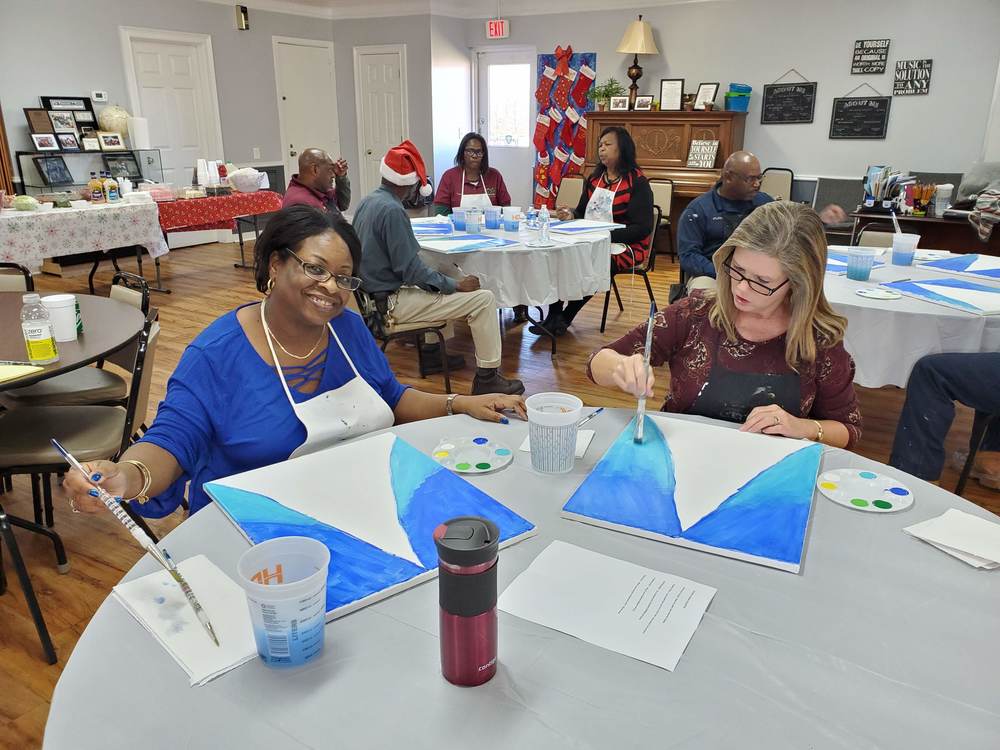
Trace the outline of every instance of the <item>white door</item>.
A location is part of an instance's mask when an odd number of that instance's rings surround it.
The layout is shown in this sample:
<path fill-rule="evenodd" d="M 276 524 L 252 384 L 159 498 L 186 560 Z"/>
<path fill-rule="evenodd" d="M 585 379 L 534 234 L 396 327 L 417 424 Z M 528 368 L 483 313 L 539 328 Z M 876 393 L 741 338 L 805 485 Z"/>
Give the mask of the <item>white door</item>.
<path fill-rule="evenodd" d="M 333 50 L 332 43 L 276 38 L 273 42 L 279 111 L 279 120 L 283 143 L 286 179 L 298 172 L 297 163 L 298 155 L 306 148 L 323 148 L 334 159 L 341 157 Z"/>
<path fill-rule="evenodd" d="M 409 136 L 406 96 L 406 66 L 404 45 L 391 46 L 354 47 L 355 75 L 355 86 L 358 120 L 359 170 L 362 196 L 368 194 L 380 184 L 379 164 L 386 151 Z"/>
<path fill-rule="evenodd" d="M 536 56 L 533 50 L 482 52 L 477 53 L 478 69 L 478 82 L 477 115 L 478 131 L 487 139 L 490 166 L 500 170 L 514 205 L 529 206 L 532 198 L 532 175 L 535 153 L 532 143 L 535 109 L 534 90 Z"/>

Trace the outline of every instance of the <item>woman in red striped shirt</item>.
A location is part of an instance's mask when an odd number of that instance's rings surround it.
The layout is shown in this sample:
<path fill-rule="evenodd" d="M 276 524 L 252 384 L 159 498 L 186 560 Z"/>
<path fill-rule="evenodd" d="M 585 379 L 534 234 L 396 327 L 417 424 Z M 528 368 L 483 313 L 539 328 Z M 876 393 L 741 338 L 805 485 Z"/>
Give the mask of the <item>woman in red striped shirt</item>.
<path fill-rule="evenodd" d="M 624 127 L 612 126 L 604 129 L 600 136 L 598 150 L 599 164 L 587 180 L 576 210 L 560 208 L 557 215 L 562 220 L 581 218 L 613 222 L 626 225 L 611 232 L 612 250 L 612 271 L 625 272 L 643 263 L 651 249 L 651 236 L 653 228 L 653 195 L 647 179 L 638 167 L 634 142 Z M 549 306 L 546 318 L 540 325 L 555 335 L 564 334 L 576 315 L 589 300 L 589 296 L 582 299 L 565 303 L 561 300 Z M 541 333 L 536 325 L 528 329 L 534 333 Z"/>

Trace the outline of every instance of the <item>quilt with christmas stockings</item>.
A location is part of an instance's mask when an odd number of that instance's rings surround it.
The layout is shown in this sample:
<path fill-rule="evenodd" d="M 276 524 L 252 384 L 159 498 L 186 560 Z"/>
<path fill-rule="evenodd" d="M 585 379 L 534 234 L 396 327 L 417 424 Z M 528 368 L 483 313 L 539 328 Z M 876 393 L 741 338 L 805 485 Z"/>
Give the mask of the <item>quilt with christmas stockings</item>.
<path fill-rule="evenodd" d="M 536 156 L 533 178 L 534 188 L 533 201 L 536 208 L 546 204 L 550 209 L 555 207 L 560 184 L 565 175 L 581 175 L 585 156 L 587 128 L 586 114 L 594 108 L 587 96 L 596 79 L 596 53 L 575 53 L 572 48 L 557 46 L 553 54 L 538 54 L 536 98 L 538 109 L 533 138 Z"/>

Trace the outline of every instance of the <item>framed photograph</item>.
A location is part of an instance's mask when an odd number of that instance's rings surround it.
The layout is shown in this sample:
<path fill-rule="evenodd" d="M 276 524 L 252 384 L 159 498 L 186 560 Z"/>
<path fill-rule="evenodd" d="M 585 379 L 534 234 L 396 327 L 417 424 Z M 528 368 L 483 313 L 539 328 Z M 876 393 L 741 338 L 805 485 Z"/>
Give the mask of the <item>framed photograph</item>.
<path fill-rule="evenodd" d="M 66 165 L 62 156 L 35 156 L 33 160 L 40 175 L 46 186 L 52 186 L 69 185 L 73 184 L 73 179 L 71 174 Z"/>
<path fill-rule="evenodd" d="M 93 112 L 88 110 L 84 111 L 74 111 L 73 114 L 74 118 L 77 123 L 94 123 L 96 118 Z"/>
<path fill-rule="evenodd" d="M 33 108 L 23 108 L 30 133 L 54 133 L 54 128 L 46 110 Z"/>
<path fill-rule="evenodd" d="M 136 181 L 142 179 L 140 167 L 133 154 L 129 152 L 124 154 L 110 154 L 102 156 L 106 168 L 116 179 L 122 176 L 126 176 L 129 180 Z"/>
<path fill-rule="evenodd" d="M 79 151 L 81 149 L 76 133 L 57 133 L 56 137 L 63 151 Z"/>
<path fill-rule="evenodd" d="M 694 110 L 704 110 L 706 104 L 714 104 L 720 86 L 719 82 L 714 82 L 706 83 L 704 82 L 699 84 L 694 105 Z"/>
<path fill-rule="evenodd" d="M 31 138 L 36 151 L 60 151 L 59 143 L 56 138 L 55 134 L 31 134 Z"/>
<path fill-rule="evenodd" d="M 101 151 L 101 144 L 99 139 L 94 135 L 82 135 L 81 138 L 82 151 Z"/>
<path fill-rule="evenodd" d="M 660 86 L 660 111 L 680 111 L 682 108 L 682 103 L 684 91 L 684 78 L 680 79 L 661 79 Z"/>
<path fill-rule="evenodd" d="M 92 111 L 91 101 L 89 97 L 40 97 L 40 101 L 43 108 L 49 110 L 59 110 L 80 111 L 87 110 Z"/>
<path fill-rule="evenodd" d="M 126 150 L 124 140 L 119 133 L 103 131 L 97 131 L 97 136 L 100 142 L 103 151 L 122 151 Z"/>
<path fill-rule="evenodd" d="M 96 128 L 92 126 L 81 125 L 79 129 L 80 136 L 91 136 L 96 137 L 95 132 Z"/>
<path fill-rule="evenodd" d="M 634 110 L 639 111 L 651 111 L 654 97 L 651 95 L 640 95 L 635 98 Z"/>
<path fill-rule="evenodd" d="M 48 115 L 55 133 L 66 132 L 76 133 L 76 123 L 72 112 L 60 111 L 49 111 Z"/>
<path fill-rule="evenodd" d="M 610 111 L 629 111 L 629 96 L 617 96 L 610 98 Z"/>

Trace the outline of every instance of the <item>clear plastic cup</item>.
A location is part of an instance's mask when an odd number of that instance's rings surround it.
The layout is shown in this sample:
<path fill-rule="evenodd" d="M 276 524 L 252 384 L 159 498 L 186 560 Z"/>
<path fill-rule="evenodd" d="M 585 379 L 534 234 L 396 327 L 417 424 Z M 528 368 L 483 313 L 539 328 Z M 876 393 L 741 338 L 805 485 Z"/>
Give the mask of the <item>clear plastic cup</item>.
<path fill-rule="evenodd" d="M 482 211 L 478 208 L 472 208 L 466 209 L 465 218 L 465 231 L 474 234 L 480 232 L 482 225 Z"/>
<path fill-rule="evenodd" d="M 521 208 L 518 206 L 508 206 L 503 208 L 502 212 L 503 216 L 503 227 L 506 232 L 519 232 Z"/>
<path fill-rule="evenodd" d="M 451 220 L 455 230 L 458 231 L 466 231 L 466 209 L 457 207 L 453 209 L 451 216 Z"/>
<path fill-rule="evenodd" d="M 583 403 L 577 396 L 556 392 L 545 392 L 532 395 L 525 402 L 527 406 L 531 462 L 534 470 L 543 473 L 567 473 L 573 469 L 578 429 Z"/>
<path fill-rule="evenodd" d="M 914 258 L 915 251 L 920 239 L 920 234 L 897 233 L 893 235 L 892 254 L 891 261 L 893 265 L 906 266 L 912 265 Z"/>
<path fill-rule="evenodd" d="M 851 280 L 860 281 L 868 281 L 876 258 L 879 253 L 878 248 L 862 247 L 850 247 L 848 250 L 847 273 L 847 278 Z"/>
<path fill-rule="evenodd" d="M 501 208 L 497 206 L 492 206 L 485 208 L 484 213 L 485 228 L 495 230 L 500 229 L 501 225 Z"/>
<path fill-rule="evenodd" d="M 276 538 L 251 547 L 240 558 L 237 565 L 238 579 L 246 593 L 258 651 L 261 658 L 268 666 L 282 668 L 302 665 L 318 657 L 323 649 L 325 629 L 326 595 L 330 551 L 323 543 L 308 537 L 291 536 Z"/>

